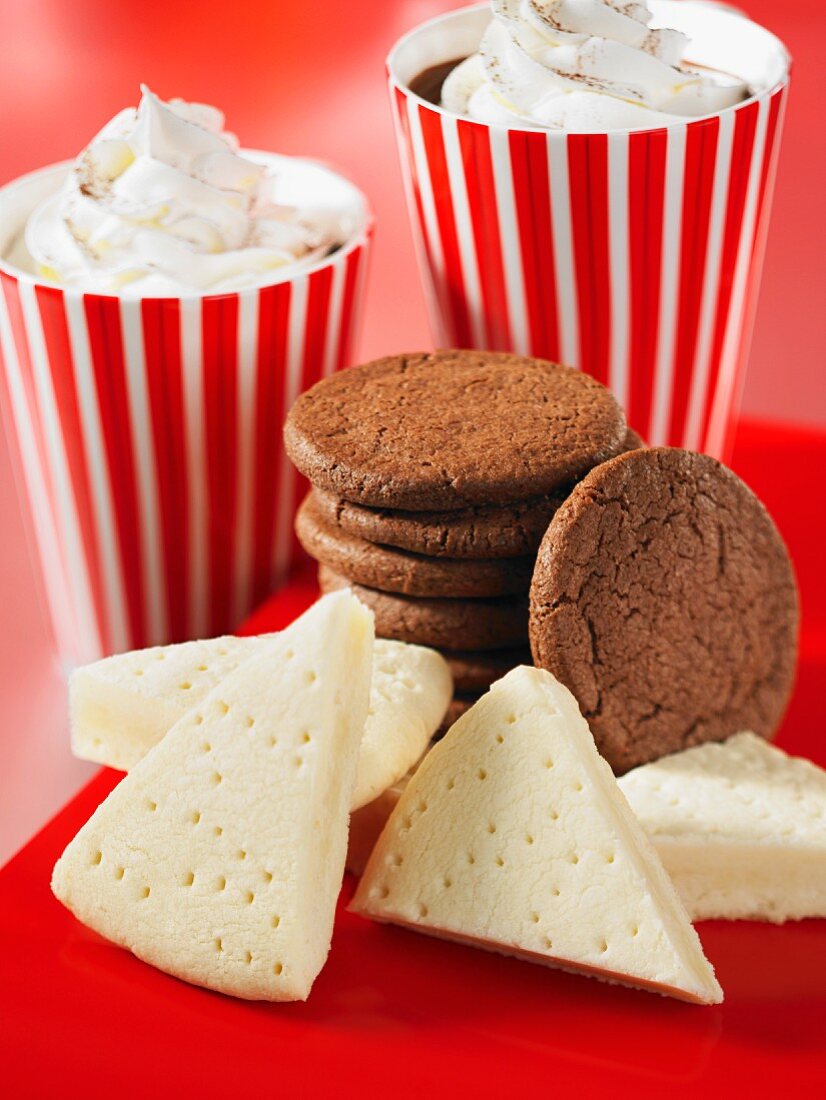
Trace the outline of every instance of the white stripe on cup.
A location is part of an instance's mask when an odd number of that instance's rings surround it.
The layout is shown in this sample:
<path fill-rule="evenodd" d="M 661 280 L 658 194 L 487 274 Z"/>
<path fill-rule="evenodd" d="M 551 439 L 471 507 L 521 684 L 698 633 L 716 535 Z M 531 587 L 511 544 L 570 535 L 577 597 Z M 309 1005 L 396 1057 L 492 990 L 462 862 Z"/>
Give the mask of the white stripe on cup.
<path fill-rule="evenodd" d="M 425 295 L 428 316 L 432 330 L 436 333 L 440 312 L 439 301 L 428 262 L 423 227 L 420 221 L 417 208 L 413 183 L 413 168 L 412 154 L 407 138 L 399 120 L 395 91 L 396 86 L 392 81 L 389 86 L 395 135 L 402 168 L 402 177 L 408 213 L 408 220 L 411 227 L 421 284 Z M 405 99 L 405 110 L 409 110 L 409 100 Z M 361 261 L 363 265 L 366 258 L 363 254 Z"/>
<path fill-rule="evenodd" d="M 0 343 L 2 347 L 11 405 L 9 412 L 13 419 L 28 498 L 28 512 L 32 520 L 45 586 L 45 593 L 60 659 L 65 660 L 76 658 L 75 641 L 75 626 L 70 600 L 69 586 L 60 552 L 61 543 L 56 528 L 57 518 L 53 513 L 46 482 L 46 471 L 41 467 L 32 419 L 36 412 L 29 409 L 16 347 L 13 337 L 4 294 L 0 286 Z"/>
<path fill-rule="evenodd" d="M 88 570 L 68 465 L 40 316 L 33 285 L 21 282 L 19 289 L 21 304 L 25 320 L 34 377 L 49 462 L 56 494 L 59 517 L 59 533 L 66 550 L 70 596 L 75 609 L 79 645 L 76 658 L 81 662 L 98 659 L 103 653 L 102 639 L 99 632 Z"/>
<path fill-rule="evenodd" d="M 683 125 L 667 130 L 666 164 L 664 186 L 662 260 L 659 303 L 651 305 L 659 309 L 659 323 L 655 364 L 651 421 L 648 427 L 647 440 L 652 446 L 665 445 L 668 441 L 673 381 L 677 318 L 677 298 L 681 253 L 682 207 L 684 180 L 686 129 Z"/>
<path fill-rule="evenodd" d="M 332 275 L 327 317 L 327 323 L 321 371 L 321 377 L 328 377 L 333 373 L 338 356 L 340 344 L 343 299 L 346 271 L 346 262 L 340 257 L 332 264 Z"/>
<path fill-rule="evenodd" d="M 130 422 L 133 442 L 137 488 L 140 512 L 139 523 L 144 584 L 144 600 L 148 645 L 161 644 L 167 640 L 167 598 L 164 572 L 154 442 L 154 428 L 150 412 L 145 362 L 144 337 L 140 302 L 121 299 L 119 304 Z"/>
<path fill-rule="evenodd" d="M 349 330 L 350 349 L 357 348 L 360 336 L 366 301 L 366 295 L 365 291 L 370 261 L 370 252 L 371 240 L 366 240 L 360 251 L 358 262 L 359 266 L 354 287 L 354 292 L 350 307 L 351 312 Z M 338 325 L 337 344 L 340 349 L 342 342 L 341 318 Z M 342 354 L 347 352 L 347 356 L 352 357 L 352 352 L 342 348 Z M 354 253 L 350 262 L 356 262 L 356 257 Z M 345 365 L 349 365 L 346 360 L 345 356 Z"/>
<path fill-rule="evenodd" d="M 445 271 L 443 252 L 431 182 L 429 165 L 416 102 L 408 97 L 406 102 L 411 138 L 411 148 L 424 219 L 424 230 L 433 266 L 432 273 L 425 264 L 430 279 L 434 282 L 432 298 L 429 296 L 432 305 L 431 326 L 438 344 L 449 345 L 454 342 L 446 329 L 442 307 L 446 305 Z"/>
<path fill-rule="evenodd" d="M 561 358 L 564 364 L 580 366 L 579 320 L 579 310 L 573 248 L 568 154 L 566 134 L 546 134 L 553 229 L 554 260 L 556 273 L 557 311 Z"/>
<path fill-rule="evenodd" d="M 758 114 L 743 216 L 743 225 L 735 264 L 727 322 L 722 343 L 718 376 L 704 448 L 710 453 L 716 455 L 721 453 L 727 431 L 733 393 L 739 368 L 750 335 L 746 330 L 749 304 L 747 297 L 753 269 L 751 261 L 759 212 L 758 205 L 761 173 L 766 150 L 766 142 L 771 100 L 768 96 L 758 101 Z M 775 152 L 779 144 L 782 122 L 779 116 L 775 133 Z M 769 204 L 771 196 L 767 191 L 764 201 Z M 761 258 L 756 257 L 754 262 L 759 263 Z"/>
<path fill-rule="evenodd" d="M 122 652 L 132 647 L 128 621 L 109 465 L 104 439 L 85 314 L 81 298 L 66 295 L 64 302 L 78 402 L 88 469 L 101 567 L 109 621 L 112 652 Z"/>
<path fill-rule="evenodd" d="M 286 364 L 284 374 L 284 396 L 283 409 L 289 410 L 299 395 L 301 387 L 303 353 L 306 333 L 306 319 L 308 295 L 308 278 L 304 277 L 293 282 L 291 291 Z M 275 583 L 280 583 L 286 575 L 290 565 L 292 539 L 293 535 L 292 518 L 294 513 L 295 473 L 293 466 L 288 460 L 282 460 L 276 501 L 277 511 L 274 536 L 273 571 Z"/>
<path fill-rule="evenodd" d="M 529 330 L 520 240 L 516 216 L 516 208 L 510 151 L 507 131 L 492 128 L 489 133 L 491 155 L 501 246 L 505 287 L 507 296 L 509 328 L 512 348 L 518 354 L 530 354 Z"/>
<path fill-rule="evenodd" d="M 236 445 L 237 451 L 237 523 L 234 533 L 234 579 L 231 607 L 232 622 L 238 624 L 251 608 L 251 589 L 253 566 L 253 465 L 256 413 L 259 294 L 258 290 L 239 292 L 237 361 L 238 395 Z"/>
<path fill-rule="evenodd" d="M 628 235 L 629 231 L 629 203 L 628 187 L 629 139 L 626 133 L 613 133 L 608 136 L 609 245 L 610 255 L 611 340 L 608 382 L 623 409 L 627 406 L 629 395 L 629 350 L 630 306 L 629 302 L 630 268 Z"/>
<path fill-rule="evenodd" d="M 209 540 L 206 491 L 207 475 L 206 438 L 202 367 L 202 327 L 201 302 L 196 297 L 180 301 L 180 328 L 187 471 L 187 488 L 189 507 L 189 536 L 188 557 L 189 579 L 189 607 L 187 619 L 188 633 L 194 637 L 204 637 L 208 632 L 210 620 L 209 561 Z"/>
<path fill-rule="evenodd" d="M 457 119 L 442 115 L 441 123 L 460 260 L 468 315 L 474 347 L 487 347 L 487 340 L 483 314 L 481 289 L 472 223 L 461 151 L 458 138 Z"/>
<path fill-rule="evenodd" d="M 696 451 L 701 447 L 702 422 L 705 405 L 710 367 L 711 342 L 718 303 L 721 259 L 729 185 L 735 119 L 733 112 L 723 112 L 719 117 L 717 151 L 709 220 L 708 238 L 698 330 L 692 373 L 683 446 Z"/>

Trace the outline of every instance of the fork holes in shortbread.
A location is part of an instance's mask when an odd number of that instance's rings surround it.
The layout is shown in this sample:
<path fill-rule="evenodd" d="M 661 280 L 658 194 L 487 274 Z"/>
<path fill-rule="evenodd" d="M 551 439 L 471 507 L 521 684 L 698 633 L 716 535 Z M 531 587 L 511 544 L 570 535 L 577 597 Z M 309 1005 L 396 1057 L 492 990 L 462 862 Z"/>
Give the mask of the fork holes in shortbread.
<path fill-rule="evenodd" d="M 92 865 L 99 865 L 102 860 L 102 851 L 98 850 L 93 854 L 92 861 Z"/>

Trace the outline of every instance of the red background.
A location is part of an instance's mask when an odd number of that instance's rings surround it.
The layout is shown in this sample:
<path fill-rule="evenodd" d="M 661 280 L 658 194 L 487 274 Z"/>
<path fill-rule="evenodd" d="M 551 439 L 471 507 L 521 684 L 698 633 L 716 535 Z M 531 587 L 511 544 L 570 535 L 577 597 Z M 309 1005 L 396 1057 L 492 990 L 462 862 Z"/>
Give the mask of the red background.
<path fill-rule="evenodd" d="M 801 1094 L 822 1070 L 824 987 L 822 925 L 811 922 L 787 929 L 708 924 L 700 930 L 730 995 L 725 1009 L 696 1010 L 646 997 L 344 919 L 332 960 L 310 1005 L 289 1011 L 236 1004 L 173 982 L 84 932 L 49 896 L 46 884 L 52 861 L 111 781 L 106 775 L 0 876 L 2 1067 L 13 1096 L 90 1095 L 86 1074 L 119 1095 L 226 1095 L 240 1087 L 257 1095 L 364 1094 L 509 1095 L 520 1085 L 547 1093 L 678 1095 Z M 384 84 L 383 57 L 396 36 L 422 19 L 456 5 L 450 0 L 316 0 L 306 3 L 251 0 L 168 0 L 162 5 L 123 0 L 0 0 L 0 181 L 78 152 L 102 122 L 137 97 L 141 79 L 163 96 L 179 95 L 218 104 L 244 144 L 329 159 L 368 191 L 379 219 L 362 352 L 363 357 L 430 343 L 403 204 Z M 796 63 L 745 406 L 752 416 L 826 424 L 826 391 L 821 376 L 826 330 L 823 202 L 826 153 L 822 122 L 826 10 L 820 0 L 743 0 L 744 8 L 787 41 Z M 52 665 L 6 456 L 0 446 L 0 603 L 4 625 L 0 640 L 0 861 L 47 819 L 91 770 L 68 756 L 64 682 Z M 803 588 L 806 660 L 782 744 L 811 753 L 822 763 L 822 689 L 826 642 L 826 599 L 819 542 L 825 508 L 822 480 L 826 435 L 751 431 L 734 463 L 765 497 L 792 544 Z M 295 610 L 289 603 L 267 613 L 269 626 Z"/>
<path fill-rule="evenodd" d="M 370 196 L 379 219 L 360 356 L 365 357 L 430 345 L 397 166 L 384 74 L 384 56 L 397 36 L 424 19 L 456 6 L 455 0 L 318 0 L 300 3 L 277 0 L 169 0 L 161 5 L 121 0 L 0 0 L 0 183 L 41 165 L 74 156 L 104 122 L 125 105 L 136 103 L 141 80 L 164 96 L 180 95 L 217 104 L 246 145 L 325 158 L 345 170 Z M 826 10 L 819 0 L 742 0 L 742 6 L 786 41 L 796 61 L 745 404 L 749 415 L 826 424 L 826 388 L 821 379 L 826 332 L 826 267 L 823 263 L 826 153 L 822 121 Z M 0 443 L 0 607 L 11 628 L 0 632 L 0 702 L 7 732 L 0 734 L 0 863 L 91 773 L 68 753 L 62 676 L 49 662 L 49 636 L 39 606 L 36 577 L 26 546 L 5 446 Z"/>

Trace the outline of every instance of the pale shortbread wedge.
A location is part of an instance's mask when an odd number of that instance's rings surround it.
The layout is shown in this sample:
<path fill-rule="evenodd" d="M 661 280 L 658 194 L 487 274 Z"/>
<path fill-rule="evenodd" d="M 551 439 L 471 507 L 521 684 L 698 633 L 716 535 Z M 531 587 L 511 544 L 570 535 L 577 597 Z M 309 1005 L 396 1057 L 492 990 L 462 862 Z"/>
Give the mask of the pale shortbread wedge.
<path fill-rule="evenodd" d="M 152 965 L 190 982 L 246 999 L 305 1000 L 329 950 L 335 906 L 343 875 L 349 815 L 362 731 L 368 708 L 373 637 L 372 616 L 351 594 L 345 593 L 321 601 L 224 680 L 169 731 L 113 791 L 69 845 L 54 869 L 52 891 L 82 922 Z"/>
<path fill-rule="evenodd" d="M 70 715 L 73 752 L 79 757 L 128 772 L 190 708 L 199 704 L 218 683 L 269 643 L 276 635 L 253 637 L 228 636 L 130 652 L 105 659 L 77 669 L 70 678 Z M 442 720 L 452 695 L 452 681 L 447 662 L 434 649 L 379 639 L 375 644 L 370 710 L 365 727 L 353 808 L 365 805 L 402 777 L 417 762 Z"/>
<path fill-rule="evenodd" d="M 779 922 L 808 917 L 826 917 L 826 772 L 808 761 L 790 756 L 751 733 L 743 732 L 719 744 L 705 744 L 634 769 L 619 780 L 620 787 L 648 833 L 692 918 L 757 919 Z"/>
<path fill-rule="evenodd" d="M 373 852 L 353 902 L 353 909 L 373 918 L 493 950 L 702 1003 L 720 1003 L 723 995 L 679 898 L 601 756 L 571 693 L 544 671 L 521 666 L 504 677 L 452 727 L 447 736 L 430 751 L 411 778 Z"/>

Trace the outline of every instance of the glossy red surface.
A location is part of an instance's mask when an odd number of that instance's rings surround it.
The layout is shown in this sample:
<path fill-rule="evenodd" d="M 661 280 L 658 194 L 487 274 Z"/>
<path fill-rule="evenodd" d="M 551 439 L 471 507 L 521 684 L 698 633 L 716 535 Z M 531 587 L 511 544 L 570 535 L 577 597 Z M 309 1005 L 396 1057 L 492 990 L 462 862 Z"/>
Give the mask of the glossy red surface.
<path fill-rule="evenodd" d="M 11 1097 L 275 1096 L 471 1096 L 632 1094 L 637 1097 L 815 1095 L 826 1085 L 826 921 L 784 925 L 711 922 L 698 929 L 727 995 L 723 1007 L 698 1008 L 379 926 L 343 911 L 353 885 L 345 883 L 331 956 L 306 1005 L 250 1004 L 196 989 L 154 970 L 80 926 L 51 896 L 48 885 L 52 865 L 69 839 L 118 780 L 115 772 L 103 771 L 0 874 L 0 988 L 2 995 L 0 1050 L 4 1094 Z M 818 535 L 826 507 L 822 470 L 826 456 L 826 434 L 785 431 L 751 424 L 740 433 L 734 466 L 768 503 L 793 551 L 804 596 L 803 656 L 796 693 L 778 740 L 826 766 L 821 694 L 826 662 L 826 593 Z M 244 625 L 247 632 L 277 629 L 292 620 L 316 595 L 309 574 L 279 593 Z"/>

